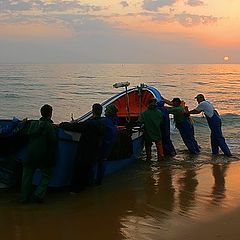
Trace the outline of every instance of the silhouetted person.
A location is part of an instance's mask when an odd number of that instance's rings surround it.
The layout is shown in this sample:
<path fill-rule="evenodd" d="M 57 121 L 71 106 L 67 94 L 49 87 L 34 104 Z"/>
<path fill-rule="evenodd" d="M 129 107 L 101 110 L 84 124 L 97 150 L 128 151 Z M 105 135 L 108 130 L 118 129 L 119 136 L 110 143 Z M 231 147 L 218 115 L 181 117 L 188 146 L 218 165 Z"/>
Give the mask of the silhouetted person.
<path fill-rule="evenodd" d="M 29 137 L 29 142 L 27 148 L 27 153 L 26 158 L 23 163 L 23 171 L 21 191 L 21 202 L 26 203 L 30 201 L 42 202 L 44 197 L 46 193 L 48 184 L 52 175 L 52 170 L 55 163 L 55 159 L 57 138 L 55 130 L 53 123 L 51 119 L 53 108 L 47 104 L 42 106 L 40 110 L 42 117 L 38 120 L 31 121 L 29 126 L 26 131 L 26 132 Z M 40 169 L 42 174 L 41 179 L 39 184 L 34 192 L 32 192 L 32 180 L 36 169 Z"/>
<path fill-rule="evenodd" d="M 64 122 L 59 125 L 62 128 L 69 131 L 80 132 L 81 136 L 79 142 L 75 160 L 71 183 L 71 192 L 79 192 L 89 185 L 93 183 L 94 178 L 93 173 L 93 166 L 97 163 L 101 148 L 102 144 L 102 141 L 104 133 L 104 127 L 101 121 L 102 107 L 99 103 L 93 104 L 92 109 L 93 117 L 83 122 Z"/>
<path fill-rule="evenodd" d="M 119 121 L 119 119 L 117 115 L 118 110 L 116 106 L 112 104 L 108 104 L 110 105 L 106 106 L 105 113 L 105 117 L 102 118 L 101 121 L 104 126 L 104 132 L 100 153 L 98 160 L 97 175 L 96 183 L 99 185 L 103 182 L 102 181 L 105 171 L 104 165 L 104 161 L 106 161 L 110 155 L 113 149 L 113 148 L 118 136 L 118 130 L 117 126 Z"/>
<path fill-rule="evenodd" d="M 150 161 L 152 157 L 151 154 L 151 148 L 153 143 L 155 143 L 157 150 L 157 152 L 158 160 L 162 160 L 164 156 L 163 149 L 162 140 L 161 125 L 163 122 L 163 115 L 161 111 L 157 108 L 157 100 L 155 99 L 150 99 L 149 102 L 147 110 L 146 110 L 140 114 L 138 121 L 139 122 L 144 125 L 144 133 L 145 147 L 147 158 L 145 160 Z"/>
<path fill-rule="evenodd" d="M 188 149 L 189 152 L 193 154 L 199 154 L 200 150 L 197 142 L 194 135 L 194 127 L 188 116 L 185 115 L 185 108 L 180 104 L 182 103 L 181 99 L 177 98 L 173 98 L 171 102 L 167 100 L 165 100 L 167 104 L 171 105 L 173 106 L 167 108 L 169 113 L 173 115 L 177 130 L 178 129 L 184 143 Z"/>
<path fill-rule="evenodd" d="M 167 156 L 172 156 L 176 155 L 176 151 L 170 137 L 170 122 L 169 113 L 167 109 L 164 105 L 164 101 L 161 101 L 157 103 L 158 109 L 162 112 L 163 116 L 163 123 L 161 124 L 162 140 L 164 155 Z"/>

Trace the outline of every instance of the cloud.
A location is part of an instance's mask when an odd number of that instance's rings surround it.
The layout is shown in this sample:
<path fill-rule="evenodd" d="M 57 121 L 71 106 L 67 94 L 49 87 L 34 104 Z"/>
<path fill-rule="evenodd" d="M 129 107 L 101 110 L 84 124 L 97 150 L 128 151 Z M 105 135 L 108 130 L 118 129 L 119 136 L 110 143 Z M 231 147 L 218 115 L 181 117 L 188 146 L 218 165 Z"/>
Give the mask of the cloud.
<path fill-rule="evenodd" d="M 141 14 L 142 16 L 146 16 L 151 17 L 153 21 L 160 23 L 172 23 L 176 22 L 185 27 L 194 27 L 200 25 L 208 25 L 216 23 L 219 19 L 217 17 L 202 15 L 193 14 L 185 13 L 178 14 L 164 13 L 152 13 L 146 12 Z"/>
<path fill-rule="evenodd" d="M 120 4 L 120 6 L 121 4 L 123 8 L 125 8 L 129 6 L 128 2 L 126 1 L 121 1 Z"/>
<path fill-rule="evenodd" d="M 171 6 L 179 0 L 144 0 L 143 7 L 145 10 L 152 11 L 156 11 L 160 8 L 167 6 Z"/>
<path fill-rule="evenodd" d="M 42 0 L 30 0 L 32 1 L 24 0 L 0 0 L 0 8 L 1 12 L 8 11 L 26 11 L 30 10 L 48 12 L 52 12 L 56 11 L 61 12 L 71 10 L 79 10 L 84 12 L 95 11 L 100 11 L 104 9 L 104 8 L 99 6 L 88 4 L 81 4 L 78 0 L 66 1 L 62 1 L 60 2 L 56 0 L 50 2 L 46 2 Z"/>
<path fill-rule="evenodd" d="M 104 9 L 104 8 L 99 6 L 86 4 L 82 4 L 77 0 L 73 0 L 75 1 L 64 1 L 60 3 L 59 2 L 59 1 L 52 2 L 48 4 L 44 4 L 44 7 L 41 9 L 44 11 L 61 11 L 61 12 L 69 10 L 77 10 L 85 12 L 94 11 L 100 11 Z"/>
<path fill-rule="evenodd" d="M 180 14 L 176 14 L 175 16 L 175 20 L 176 20 L 182 25 L 186 27 L 191 27 L 196 26 L 201 24 L 202 25 L 208 25 L 214 23 L 218 21 L 218 19 L 217 17 L 201 15 L 196 15 L 184 13 Z"/>
<path fill-rule="evenodd" d="M 9 29 L 13 29 L 13 34 L 17 33 L 16 29 L 12 27 L 14 23 L 18 26 L 21 24 L 25 24 L 25 25 L 34 23 L 41 24 L 41 26 L 46 26 L 47 23 L 51 26 L 58 25 L 62 25 L 63 29 L 67 28 L 71 31 L 75 31 L 77 35 L 83 28 L 85 32 L 86 31 L 102 31 L 100 30 L 106 31 L 106 28 L 110 28 L 110 26 L 107 22 L 103 20 L 108 18 L 100 14 L 94 14 L 108 8 L 103 6 L 98 6 L 90 4 L 81 4 L 78 0 L 66 1 L 61 1 L 56 0 L 49 2 L 42 0 L 0 0 L 0 24 L 4 24 L 5 31 L 8 23 L 9 25 Z M 28 33 L 27 36 L 32 34 Z"/>
<path fill-rule="evenodd" d="M 194 7 L 196 6 L 200 6 L 204 5 L 204 2 L 200 0 L 186 0 L 188 1 L 184 4 Z"/>
<path fill-rule="evenodd" d="M 1 0 L 0 3 L 0 8 L 1 12 L 6 11 L 24 11 L 31 10 L 32 8 L 32 3 L 20 0 L 19 1 L 7 0 Z"/>
<path fill-rule="evenodd" d="M 153 15 L 152 14 L 152 19 L 155 21 L 163 23 L 166 22 L 172 22 L 174 21 L 174 17 L 170 14 L 166 13 L 157 13 Z"/>

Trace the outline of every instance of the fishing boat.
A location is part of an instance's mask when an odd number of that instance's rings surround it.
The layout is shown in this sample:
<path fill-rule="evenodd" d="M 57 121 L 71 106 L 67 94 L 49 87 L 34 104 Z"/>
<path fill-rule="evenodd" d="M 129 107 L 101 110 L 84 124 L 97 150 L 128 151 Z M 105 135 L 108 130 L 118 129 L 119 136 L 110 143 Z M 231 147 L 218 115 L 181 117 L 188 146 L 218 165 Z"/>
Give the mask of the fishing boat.
<path fill-rule="evenodd" d="M 140 113 L 147 109 L 149 99 L 155 98 L 159 101 L 161 101 L 162 97 L 159 91 L 155 88 L 142 84 L 136 87 L 128 88 L 129 84 L 128 82 L 123 82 L 112 85 L 116 88 L 123 88 L 125 90 L 108 99 L 101 104 L 103 108 L 103 114 L 106 107 L 110 104 L 114 104 L 118 109 L 119 124 L 118 127 L 118 141 L 114 146 L 108 159 L 104 161 L 105 175 L 108 175 L 120 170 L 132 163 L 139 157 L 143 149 L 143 132 L 140 127 L 136 126 L 129 129 L 128 125 L 132 127 L 138 118 Z M 13 182 L 11 179 L 14 174 L 14 169 L 7 169 L 9 159 L 14 157 L 17 162 L 21 162 L 24 161 L 25 149 L 27 142 L 22 140 L 18 134 L 14 134 L 14 129 L 16 133 L 23 126 L 21 121 L 18 125 L 12 120 L 0 120 L 0 141 L 5 145 L 4 149 L 0 150 L 0 182 L 10 186 Z M 81 134 L 79 133 L 67 131 L 60 128 L 57 129 L 58 141 L 57 161 L 54 170 L 49 186 L 54 187 L 61 187 L 70 185 L 78 144 Z M 87 120 L 92 117 L 92 112 L 90 111 L 74 121 L 82 122 Z M 37 185 L 39 182 L 41 175 L 41 171 L 39 170 L 35 172 L 33 183 Z M 12 135 L 6 136 L 1 129 L 8 129 L 6 128 L 13 129 Z"/>

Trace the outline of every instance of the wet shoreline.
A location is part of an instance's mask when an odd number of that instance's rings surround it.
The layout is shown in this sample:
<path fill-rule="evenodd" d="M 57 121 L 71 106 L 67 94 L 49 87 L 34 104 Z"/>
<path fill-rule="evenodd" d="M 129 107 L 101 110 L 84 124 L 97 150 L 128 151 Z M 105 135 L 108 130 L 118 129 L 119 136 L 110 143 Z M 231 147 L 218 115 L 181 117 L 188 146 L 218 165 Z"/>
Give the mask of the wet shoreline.
<path fill-rule="evenodd" d="M 234 162 L 209 164 L 197 164 L 180 161 L 178 165 L 154 162 L 148 164 L 140 159 L 137 163 L 115 175 L 106 178 L 102 186 L 92 187 L 78 194 L 73 195 L 66 191 L 50 191 L 44 204 L 21 205 L 18 201 L 18 192 L 10 191 L 1 191 L 0 196 L 0 220 L 1 224 L 0 229 L 3 239 L 22 239 L 26 240 L 47 238 L 56 239 L 78 239 L 82 237 L 86 239 L 180 239 L 199 239 L 207 236 L 208 230 L 212 240 L 227 236 L 232 240 L 236 235 L 232 234 L 233 228 L 239 220 L 238 216 L 235 212 L 240 205 L 239 169 L 240 165 L 239 161 Z M 41 234 L 35 234 L 39 231 L 38 226 L 42 226 Z"/>

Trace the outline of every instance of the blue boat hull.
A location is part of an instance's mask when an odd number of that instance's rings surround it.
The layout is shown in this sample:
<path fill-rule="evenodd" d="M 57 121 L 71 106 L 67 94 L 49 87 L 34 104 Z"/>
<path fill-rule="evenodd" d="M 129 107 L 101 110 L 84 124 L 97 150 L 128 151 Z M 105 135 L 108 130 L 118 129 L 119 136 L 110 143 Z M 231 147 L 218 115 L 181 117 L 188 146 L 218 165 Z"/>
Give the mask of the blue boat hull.
<path fill-rule="evenodd" d="M 57 129 L 57 133 L 59 141 L 58 142 L 57 160 L 49 186 L 54 187 L 58 187 L 69 186 L 71 182 L 74 165 L 74 160 L 75 162 L 78 147 L 80 147 L 78 143 L 81 134 L 77 133 L 64 131 L 63 129 Z M 104 161 L 105 175 L 108 175 L 118 171 L 123 168 L 127 166 L 136 160 L 140 155 L 143 149 L 143 133 L 137 128 L 133 130 L 131 138 L 132 140 L 132 151 L 131 155 L 121 159 L 114 159 L 110 161 Z M 143 103 L 141 98 L 139 96 L 139 88 L 128 89 L 128 93 L 133 101 L 135 101 L 131 107 L 134 111 L 132 117 L 136 120 L 139 114 L 142 110 L 146 109 L 148 99 L 154 97 L 159 101 L 163 101 L 160 92 L 156 89 L 152 87 L 145 86 L 143 90 L 146 94 L 145 97 L 144 108 L 142 108 Z M 123 91 L 102 103 L 103 109 L 109 104 L 116 103 L 121 104 L 121 99 L 124 100 L 126 96 L 126 92 Z M 26 144 L 19 150 L 14 152 L 15 156 L 20 162 L 24 162 L 26 151 Z M 12 120 L 0 120 L 0 130 L 7 126 L 12 124 Z M 37 185 L 41 178 L 41 173 L 38 169 L 34 176 L 33 183 Z M 84 121 L 88 119 L 92 116 L 92 112 L 90 111 L 79 118 L 78 121 L 80 122 Z M 0 161 L 9 158 L 7 153 L 1 154 L 0 152 Z M 122 108 L 122 113 L 121 117 L 126 120 L 125 106 Z M 1 181 L 1 165 L 0 167 L 0 183 Z M 139 106 L 139 99 L 141 99 L 141 103 Z M 8 144 L 11 145 L 11 140 Z"/>
<path fill-rule="evenodd" d="M 59 128 L 58 137 L 59 135 L 58 150 L 58 154 L 56 166 L 54 167 L 53 176 L 49 184 L 50 187 L 58 187 L 69 186 L 72 178 L 72 174 L 73 170 L 75 157 L 77 152 L 78 144 L 77 140 L 72 139 L 70 134 Z M 141 154 L 143 149 L 144 142 L 143 138 L 143 134 L 139 132 L 134 134 L 136 135 L 132 141 L 133 151 L 130 157 L 123 159 L 107 161 L 104 161 L 105 175 L 109 175 L 118 171 L 124 168 L 135 161 Z M 34 176 L 33 183 L 37 186 L 39 182 L 41 177 L 41 171 L 37 170 Z"/>

